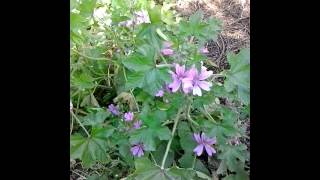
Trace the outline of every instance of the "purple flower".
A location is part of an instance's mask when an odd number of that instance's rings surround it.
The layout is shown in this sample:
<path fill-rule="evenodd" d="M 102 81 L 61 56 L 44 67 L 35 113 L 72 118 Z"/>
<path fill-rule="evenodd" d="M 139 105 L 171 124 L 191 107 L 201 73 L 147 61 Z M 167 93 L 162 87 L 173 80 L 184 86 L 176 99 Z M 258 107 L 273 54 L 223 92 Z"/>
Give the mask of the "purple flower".
<path fill-rule="evenodd" d="M 175 52 L 171 49 L 172 43 L 171 42 L 165 41 L 163 45 L 163 49 L 161 51 L 162 54 L 166 56 L 173 55 L 174 53 Z"/>
<path fill-rule="evenodd" d="M 170 71 L 173 81 L 174 82 L 170 83 L 168 87 L 172 89 L 170 90 L 173 92 L 179 91 L 177 90 L 179 89 L 183 79 L 186 78 L 185 65 L 181 66 L 178 64 L 176 64 L 175 67 L 176 72 L 174 72 Z"/>
<path fill-rule="evenodd" d="M 140 143 L 135 145 L 131 148 L 131 153 L 135 156 L 140 157 L 144 155 L 144 151 L 143 144 Z"/>
<path fill-rule="evenodd" d="M 111 104 L 108 106 L 108 110 L 114 115 L 119 115 L 120 113 L 117 107 L 115 106 L 113 105 L 115 104 Z"/>
<path fill-rule="evenodd" d="M 211 71 L 207 71 L 207 68 L 203 66 L 202 65 L 200 75 L 194 65 L 188 72 L 187 70 L 187 77 L 182 80 L 183 84 L 183 89 L 186 94 L 192 90 L 194 95 L 202 96 L 201 88 L 202 89 L 206 91 L 210 91 L 210 86 L 211 88 L 212 84 L 211 82 L 203 81 L 212 75 L 214 73 Z"/>
<path fill-rule="evenodd" d="M 140 120 L 137 121 L 133 123 L 133 128 L 135 129 L 139 129 L 141 127 L 142 123 L 142 121 Z"/>
<path fill-rule="evenodd" d="M 200 52 L 204 54 L 205 54 L 209 53 L 208 49 L 206 47 L 202 47 L 201 49 L 200 47 Z"/>
<path fill-rule="evenodd" d="M 174 51 L 173 50 L 168 48 L 169 49 L 162 49 L 161 52 L 163 55 L 168 56 L 175 54 L 174 53 Z"/>
<path fill-rule="evenodd" d="M 163 90 L 159 90 L 156 94 L 155 96 L 158 97 L 163 97 L 164 93 L 164 91 Z"/>
<path fill-rule="evenodd" d="M 206 137 L 204 133 L 200 134 L 194 133 L 193 136 L 194 140 L 198 143 L 197 147 L 194 150 L 194 151 L 198 157 L 199 156 L 202 154 L 204 148 L 209 156 L 211 156 L 216 153 L 216 151 L 211 145 L 215 144 L 217 139 L 213 138 Z"/>
<path fill-rule="evenodd" d="M 124 118 L 126 122 L 127 121 L 128 123 L 128 121 L 132 121 L 134 116 L 135 115 L 131 112 L 128 112 L 124 114 Z"/>

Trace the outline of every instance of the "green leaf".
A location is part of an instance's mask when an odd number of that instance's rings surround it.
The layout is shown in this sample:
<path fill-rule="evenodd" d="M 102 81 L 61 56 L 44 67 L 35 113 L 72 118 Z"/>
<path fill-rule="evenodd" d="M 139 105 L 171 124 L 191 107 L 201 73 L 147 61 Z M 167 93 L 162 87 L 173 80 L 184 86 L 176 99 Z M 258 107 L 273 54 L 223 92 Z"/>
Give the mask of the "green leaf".
<path fill-rule="evenodd" d="M 203 18 L 203 11 L 200 10 L 194 13 L 194 14 L 189 17 L 189 21 L 191 25 L 198 25 L 200 21 L 201 22 Z"/>
<path fill-rule="evenodd" d="M 150 47 L 155 49 L 155 52 L 160 52 L 161 47 L 162 43 L 162 41 L 157 32 L 156 33 L 156 29 L 159 27 L 157 25 L 151 24 L 143 24 L 142 23 L 141 28 L 137 35 L 137 41 L 141 41 L 142 40 L 148 43 Z"/>
<path fill-rule="evenodd" d="M 107 157 L 106 155 L 106 151 L 108 148 L 106 138 L 112 134 L 113 130 L 112 128 L 104 129 L 106 128 L 99 128 L 97 129 L 93 129 L 90 138 L 86 138 L 80 135 L 72 135 L 70 139 L 70 154 L 71 158 L 76 159 L 80 159 L 85 167 L 89 167 L 93 165 L 95 162 L 100 161 L 105 161 Z"/>
<path fill-rule="evenodd" d="M 126 89 L 136 88 L 137 87 L 142 88 L 144 83 L 145 73 L 143 72 L 136 72 L 126 71 L 127 73 L 127 81 L 125 85 Z"/>
<path fill-rule="evenodd" d="M 161 7 L 157 5 L 153 8 L 148 10 L 148 15 L 149 13 L 150 20 L 152 24 L 156 24 L 161 22 Z"/>
<path fill-rule="evenodd" d="M 111 115 L 109 111 L 103 110 L 104 111 L 99 111 L 95 113 L 93 112 L 84 117 L 83 118 L 83 124 L 86 125 L 92 125 L 90 126 L 98 125 L 104 122 L 105 119 Z"/>
<path fill-rule="evenodd" d="M 185 152 L 192 152 L 197 145 L 197 143 L 193 140 L 192 133 L 187 133 L 189 134 L 184 134 L 186 135 L 181 137 L 180 135 L 180 144 L 182 148 Z"/>
<path fill-rule="evenodd" d="M 165 171 L 161 170 L 160 167 L 158 167 L 152 164 L 150 160 L 146 158 L 140 158 L 136 160 L 135 163 L 136 170 L 134 174 L 135 174 L 135 179 L 138 180 L 156 180 L 154 179 L 161 180 L 167 180 L 166 176 Z"/>
<path fill-rule="evenodd" d="M 100 176 L 96 175 L 92 175 L 88 177 L 87 180 L 105 180 L 109 178 L 105 175 Z"/>
<path fill-rule="evenodd" d="M 151 95 L 155 95 L 162 87 L 164 84 L 164 80 L 163 82 L 161 74 L 159 70 L 160 69 L 155 69 L 155 68 L 145 73 L 145 81 L 143 89 Z"/>
<path fill-rule="evenodd" d="M 175 166 L 173 167 L 168 170 L 168 174 L 173 177 L 174 177 L 174 179 L 184 180 L 188 180 L 193 179 L 193 178 L 195 175 L 195 171 L 191 170 L 192 169 L 187 169 L 179 168 Z"/>
<path fill-rule="evenodd" d="M 78 88 L 82 90 L 87 89 L 93 88 L 94 86 L 94 82 L 93 84 L 94 79 L 87 73 L 82 73 L 78 75 L 74 75 L 71 79 L 71 83 Z"/>
<path fill-rule="evenodd" d="M 158 146 L 156 151 L 154 152 L 153 153 L 154 158 L 158 165 L 161 165 L 163 159 L 164 153 L 166 149 L 167 144 L 168 143 L 164 142 L 162 143 Z M 171 166 L 174 161 L 174 152 L 171 150 L 169 150 L 168 154 L 165 164 L 165 166 L 163 167 L 167 168 Z"/>
<path fill-rule="evenodd" d="M 144 148 L 147 151 L 155 151 L 156 149 L 155 137 L 154 130 L 152 129 L 147 128 L 143 128 L 138 130 L 137 130 L 133 132 L 129 140 L 131 144 L 135 144 L 143 142 Z"/>
<path fill-rule="evenodd" d="M 207 175 L 199 171 L 196 171 L 196 175 L 200 178 L 208 180 L 212 180 L 212 178 L 211 178 Z"/>
<path fill-rule="evenodd" d="M 180 144 L 182 148 L 185 152 L 186 153 L 192 153 L 194 149 L 197 145 L 193 138 L 193 135 L 189 127 L 189 124 L 186 122 L 180 122 L 178 126 L 178 134 L 180 138 Z"/>
<path fill-rule="evenodd" d="M 123 65 L 130 70 L 135 71 L 146 71 L 152 69 L 154 65 L 154 62 L 149 59 L 139 55 L 135 54 L 131 56 L 123 61 L 122 62 Z"/>
<path fill-rule="evenodd" d="M 246 153 L 247 153 L 245 145 L 234 146 L 228 145 L 223 145 L 225 146 L 220 146 L 221 152 L 218 156 L 218 159 L 221 159 L 225 164 L 229 170 L 235 172 L 239 170 L 239 169 L 243 169 L 243 164 L 245 163 L 246 157 Z M 239 162 L 238 160 L 239 158 Z"/>
<path fill-rule="evenodd" d="M 168 127 L 165 126 L 165 127 L 160 128 L 155 131 L 157 135 L 160 140 L 169 140 L 171 137 L 171 132 Z"/>
<path fill-rule="evenodd" d="M 96 3 L 97 0 L 82 0 L 82 2 L 79 7 L 79 8 L 81 15 L 86 16 L 91 16 L 94 10 Z"/>
<path fill-rule="evenodd" d="M 246 48 L 241 50 L 238 54 L 234 54 L 230 53 L 227 56 L 228 62 L 229 62 L 231 66 L 230 70 L 227 71 L 227 75 L 224 86 L 227 92 L 230 92 L 236 89 L 237 89 L 237 93 L 239 100 L 247 106 L 250 102 L 250 50 Z"/>

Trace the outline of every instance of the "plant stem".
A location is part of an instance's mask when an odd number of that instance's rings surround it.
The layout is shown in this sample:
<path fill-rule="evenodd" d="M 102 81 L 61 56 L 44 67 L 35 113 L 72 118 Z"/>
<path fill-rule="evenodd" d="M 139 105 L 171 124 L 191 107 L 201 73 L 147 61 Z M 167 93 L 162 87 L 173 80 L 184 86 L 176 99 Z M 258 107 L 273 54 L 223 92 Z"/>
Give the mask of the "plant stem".
<path fill-rule="evenodd" d="M 86 129 L 81 122 L 76 116 L 73 112 L 72 110 L 71 112 L 72 116 L 76 119 L 79 124 L 85 132 L 89 138 L 91 137 L 87 130 Z"/>
<path fill-rule="evenodd" d="M 157 164 L 155 159 L 151 151 L 150 154 L 150 155 L 155 164 Z"/>
<path fill-rule="evenodd" d="M 196 159 L 196 155 L 194 153 L 194 158 L 192 166 L 192 168 L 193 170 L 195 165 Z"/>
<path fill-rule="evenodd" d="M 212 121 L 213 123 L 217 124 L 217 123 L 210 114 L 207 110 L 205 106 L 202 108 L 204 109 L 204 113 L 208 119 Z"/>
<path fill-rule="evenodd" d="M 136 105 L 136 107 L 138 111 L 139 113 L 140 111 L 139 106 L 133 93 L 133 90 L 135 89 L 131 89 L 130 92 Z"/>
<path fill-rule="evenodd" d="M 88 59 L 95 60 L 112 61 L 110 62 L 116 63 L 118 62 L 105 58 L 101 58 L 91 57 L 83 54 L 74 49 L 71 50 L 77 53 L 77 54 L 84 57 Z"/>
<path fill-rule="evenodd" d="M 164 57 L 160 54 L 160 58 L 167 64 L 167 62 Z"/>
<path fill-rule="evenodd" d="M 74 117 L 72 115 L 71 117 L 71 121 L 70 134 L 71 136 L 73 129 Z"/>
<path fill-rule="evenodd" d="M 190 100 L 189 98 L 189 102 L 187 108 L 187 115 L 186 113 L 187 119 L 191 122 L 191 126 L 194 131 L 194 129 L 192 125 L 193 124 L 195 124 L 197 126 L 199 126 L 199 124 L 192 119 L 190 113 L 192 101 L 192 97 Z"/>
<path fill-rule="evenodd" d="M 183 108 L 180 108 L 178 111 L 176 118 L 174 120 L 174 125 L 172 130 L 171 137 L 167 145 L 165 153 L 162 161 L 161 168 L 162 169 L 164 169 L 164 167 L 168 153 L 170 149 L 171 144 L 174 137 L 175 132 L 177 127 L 178 122 L 180 118 L 181 114 Z"/>
<path fill-rule="evenodd" d="M 173 65 L 169 64 L 160 64 L 155 66 L 158 68 L 169 67 L 173 67 Z"/>

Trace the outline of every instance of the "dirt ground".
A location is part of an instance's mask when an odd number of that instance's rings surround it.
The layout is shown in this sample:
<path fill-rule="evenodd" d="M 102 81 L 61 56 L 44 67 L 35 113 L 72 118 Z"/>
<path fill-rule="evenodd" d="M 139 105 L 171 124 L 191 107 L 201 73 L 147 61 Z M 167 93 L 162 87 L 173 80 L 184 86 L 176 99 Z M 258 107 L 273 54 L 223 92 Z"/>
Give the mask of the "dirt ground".
<path fill-rule="evenodd" d="M 198 10 L 202 10 L 204 12 L 205 18 L 212 16 L 217 18 L 221 20 L 223 24 L 223 30 L 221 34 L 216 42 L 210 41 L 207 45 L 209 52 L 208 57 L 218 66 L 216 70 L 218 73 L 224 69 L 228 68 L 226 57 L 226 52 L 238 52 L 238 50 L 245 47 L 250 48 L 250 0 L 177 0 L 177 5 L 176 10 L 183 16 L 189 16 Z"/>

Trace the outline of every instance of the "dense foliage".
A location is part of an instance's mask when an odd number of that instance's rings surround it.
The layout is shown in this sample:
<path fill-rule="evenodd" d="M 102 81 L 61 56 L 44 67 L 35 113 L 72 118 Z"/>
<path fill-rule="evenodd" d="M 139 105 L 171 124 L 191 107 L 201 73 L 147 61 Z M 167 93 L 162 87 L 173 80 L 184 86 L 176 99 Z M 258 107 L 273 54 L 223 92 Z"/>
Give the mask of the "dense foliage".
<path fill-rule="evenodd" d="M 230 69 L 214 74 L 206 57 L 207 49 L 205 45 L 208 40 L 216 40 L 221 30 L 221 21 L 212 17 L 204 20 L 201 10 L 186 19 L 181 18 L 172 8 L 174 4 L 169 1 L 158 3 L 148 0 L 71 0 L 70 16 L 71 20 L 70 41 L 71 100 L 70 105 L 70 152 L 72 168 L 78 166 L 86 171 L 89 179 L 186 179 L 201 179 L 222 178 L 226 180 L 235 179 L 249 179 L 248 172 L 249 153 L 245 141 L 249 138 L 246 134 L 246 123 L 250 116 L 250 60 L 249 49 L 243 49 L 237 54 L 229 53 L 227 57 Z"/>

